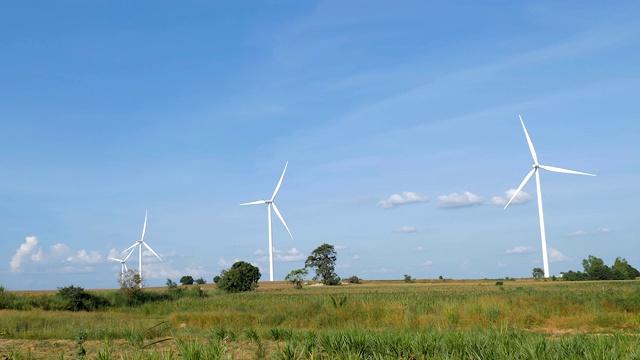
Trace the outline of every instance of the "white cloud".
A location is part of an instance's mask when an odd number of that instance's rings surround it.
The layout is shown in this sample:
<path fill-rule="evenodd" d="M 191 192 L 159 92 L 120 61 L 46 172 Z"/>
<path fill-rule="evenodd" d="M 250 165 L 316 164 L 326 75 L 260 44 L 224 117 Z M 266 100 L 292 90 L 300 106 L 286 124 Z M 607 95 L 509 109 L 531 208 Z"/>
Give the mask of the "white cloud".
<path fill-rule="evenodd" d="M 412 250 L 418 252 L 423 252 L 427 250 L 422 246 L 418 246 L 414 249 Z"/>
<path fill-rule="evenodd" d="M 357 254 L 354 254 L 352 258 L 354 260 L 359 260 L 360 258 L 361 257 Z"/>
<path fill-rule="evenodd" d="M 305 260 L 306 256 L 300 252 L 295 248 L 292 248 L 292 249 L 284 252 L 277 249 L 274 249 L 274 261 L 287 262 L 292 261 L 296 261 Z"/>
<path fill-rule="evenodd" d="M 409 226 L 402 226 L 402 227 L 394 229 L 393 232 L 396 233 L 410 233 L 417 232 L 417 230 L 415 227 Z"/>
<path fill-rule="evenodd" d="M 240 261 L 237 259 L 232 261 L 228 261 L 225 259 L 221 257 L 218 261 L 218 265 L 227 267 L 227 266 L 229 267 L 235 263 L 235 262 Z"/>
<path fill-rule="evenodd" d="M 105 261 L 100 253 L 96 251 L 81 250 L 74 253 L 65 243 L 57 243 L 51 246 L 47 249 L 40 246 L 37 236 L 30 236 L 25 238 L 25 242 L 17 250 L 10 263 L 10 272 L 21 272 L 28 271 L 56 273 L 80 273 L 93 271 L 93 269 L 90 265 L 101 263 Z"/>
<path fill-rule="evenodd" d="M 427 198 L 413 192 L 404 192 L 400 195 L 396 194 L 391 195 L 389 199 L 384 201 L 380 201 L 380 205 L 385 209 L 390 209 L 400 205 L 415 203 L 426 202 L 429 200 Z"/>
<path fill-rule="evenodd" d="M 419 266 L 426 267 L 431 267 L 433 264 L 433 262 L 429 260 L 425 262 L 419 264 Z"/>
<path fill-rule="evenodd" d="M 506 197 L 499 197 L 497 196 L 492 198 L 491 203 L 498 206 L 505 206 L 514 194 L 517 189 L 510 189 L 505 192 Z M 510 205 L 517 204 L 523 204 L 530 201 L 533 197 L 529 194 L 521 190 L 518 194 L 513 200 Z"/>
<path fill-rule="evenodd" d="M 90 264 L 94 264 L 98 263 L 102 261 L 102 258 L 100 254 L 95 251 L 91 251 L 89 254 L 86 250 L 82 250 L 77 253 L 77 254 L 73 261 L 74 262 Z"/>
<path fill-rule="evenodd" d="M 21 245 L 12 258 L 10 265 L 11 272 L 19 272 L 23 271 L 22 265 L 24 260 L 31 254 L 38 245 L 38 238 L 35 236 L 29 236 L 25 238 L 25 243 Z"/>
<path fill-rule="evenodd" d="M 466 191 L 461 193 L 452 193 L 448 195 L 442 195 L 437 197 L 439 202 L 438 207 L 442 209 L 447 209 L 467 207 L 483 204 L 484 197 Z"/>
<path fill-rule="evenodd" d="M 565 236 L 569 237 L 578 236 L 585 236 L 589 235 L 605 233 L 609 233 L 611 230 L 608 228 L 597 228 L 597 229 L 591 232 L 583 230 L 579 230 L 566 234 Z"/>
<path fill-rule="evenodd" d="M 530 253 L 534 252 L 534 251 L 533 247 L 529 246 L 517 246 L 512 249 L 507 249 L 506 252 L 508 254 L 523 254 Z"/>
<path fill-rule="evenodd" d="M 571 259 L 558 250 L 554 248 L 549 248 L 548 251 L 548 257 L 550 262 L 558 262 L 567 260 L 571 260 Z"/>

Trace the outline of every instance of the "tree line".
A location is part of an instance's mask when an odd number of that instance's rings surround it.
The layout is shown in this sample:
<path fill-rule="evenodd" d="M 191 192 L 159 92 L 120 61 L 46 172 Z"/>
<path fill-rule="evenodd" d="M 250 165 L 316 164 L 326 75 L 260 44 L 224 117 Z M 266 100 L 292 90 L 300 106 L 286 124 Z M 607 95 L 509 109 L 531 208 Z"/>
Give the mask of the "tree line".
<path fill-rule="evenodd" d="M 614 264 L 610 267 L 605 264 L 603 260 L 590 254 L 589 257 L 582 261 L 583 271 L 575 271 L 571 270 L 566 272 L 561 272 L 563 280 L 568 281 L 604 280 L 633 280 L 640 277 L 640 271 L 639 271 L 628 263 L 624 258 L 618 257 L 615 259 Z"/>

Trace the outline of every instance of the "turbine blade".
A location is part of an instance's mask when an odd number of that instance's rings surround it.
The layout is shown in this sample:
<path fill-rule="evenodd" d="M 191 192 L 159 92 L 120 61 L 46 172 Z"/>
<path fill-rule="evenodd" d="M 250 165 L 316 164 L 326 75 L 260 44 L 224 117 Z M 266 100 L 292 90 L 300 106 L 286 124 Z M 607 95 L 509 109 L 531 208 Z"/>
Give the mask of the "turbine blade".
<path fill-rule="evenodd" d="M 153 253 L 156 257 L 162 261 L 163 261 L 161 257 L 152 249 L 151 248 L 146 242 L 142 242 L 147 249 Z"/>
<path fill-rule="evenodd" d="M 125 258 L 123 261 L 127 261 L 131 255 L 132 255 L 135 250 L 136 249 L 132 249 L 129 253 Z"/>
<path fill-rule="evenodd" d="M 526 138 L 534 161 L 534 164 L 538 164 L 538 161 L 536 153 L 533 145 L 529 135 L 523 121 L 521 116 L 519 115 L 520 120 L 525 133 Z"/>
<path fill-rule="evenodd" d="M 279 181 L 271 198 L 271 201 L 273 201 L 277 194 L 282 183 L 286 170 L 288 165 L 288 161 L 287 161 L 284 168 L 283 172 Z"/>
<path fill-rule="evenodd" d="M 110 257 L 107 259 L 120 262 L 122 262 L 125 260 L 122 260 L 115 258 Z"/>
<path fill-rule="evenodd" d="M 142 241 L 144 240 L 144 236 L 146 231 L 147 217 L 147 210 L 145 213 L 145 217 L 142 233 L 141 239 Z"/>
<path fill-rule="evenodd" d="M 245 203 L 240 204 L 240 206 L 248 205 L 265 204 L 268 202 L 265 200 L 259 200 L 257 201 L 256 201 Z"/>
<path fill-rule="evenodd" d="M 131 246 L 123 251 L 124 252 L 128 251 L 135 248 L 138 244 L 138 242 L 135 243 Z M 133 250 L 132 251 L 133 253 Z"/>
<path fill-rule="evenodd" d="M 126 263 L 123 263 L 125 272 L 128 272 L 128 267 L 127 269 Z"/>
<path fill-rule="evenodd" d="M 284 219 L 277 208 L 278 207 L 274 204 L 276 203 L 272 203 L 272 206 L 276 214 L 279 218 L 287 230 L 291 238 L 293 239 L 292 235 Z"/>
<path fill-rule="evenodd" d="M 540 168 L 550 171 L 555 172 L 571 174 L 583 175 L 592 176 L 596 176 L 596 175 L 588 173 L 581 172 L 550 166 L 543 165 L 539 165 Z"/>
<path fill-rule="evenodd" d="M 527 175 L 521 183 L 520 185 L 514 193 L 509 201 L 504 208 L 505 210 L 509 205 L 514 199 L 524 186 L 529 180 L 535 172 L 538 169 L 534 168 L 527 174 Z"/>

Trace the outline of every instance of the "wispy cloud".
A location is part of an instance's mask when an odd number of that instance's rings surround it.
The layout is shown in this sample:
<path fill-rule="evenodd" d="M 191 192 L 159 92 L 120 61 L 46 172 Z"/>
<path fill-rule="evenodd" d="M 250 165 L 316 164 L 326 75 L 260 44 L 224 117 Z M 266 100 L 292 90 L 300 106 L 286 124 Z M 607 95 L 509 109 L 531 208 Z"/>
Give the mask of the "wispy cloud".
<path fill-rule="evenodd" d="M 571 260 L 572 259 L 568 257 L 558 250 L 554 248 L 549 248 L 548 251 L 548 257 L 550 262 L 558 262 L 562 261 Z"/>
<path fill-rule="evenodd" d="M 597 228 L 596 230 L 592 231 L 579 230 L 566 234 L 565 236 L 569 237 L 582 236 L 594 235 L 595 234 L 609 233 L 611 230 L 608 228 L 602 227 L 604 228 Z"/>
<path fill-rule="evenodd" d="M 523 254 L 530 253 L 534 252 L 534 251 L 533 247 L 529 246 L 517 246 L 511 249 L 507 249 L 505 252 L 508 254 Z"/>
<path fill-rule="evenodd" d="M 427 249 L 422 246 L 418 246 L 412 250 L 418 252 L 422 252 L 427 251 L 425 250 Z"/>
<path fill-rule="evenodd" d="M 295 261 L 305 260 L 306 256 L 295 248 L 286 251 L 282 251 L 277 249 L 274 249 L 274 261 L 286 262 Z"/>
<path fill-rule="evenodd" d="M 498 206 L 506 206 L 509 200 L 513 196 L 517 189 L 510 189 L 505 192 L 505 197 L 496 196 L 491 199 L 491 203 Z M 513 200 L 510 205 L 517 204 L 523 204 L 529 202 L 533 197 L 529 194 L 521 190 Z"/>
<path fill-rule="evenodd" d="M 439 200 L 438 208 L 445 209 L 451 209 L 458 208 L 469 207 L 482 204 L 484 200 L 484 197 L 465 191 L 466 192 L 459 193 L 455 192 L 448 195 L 444 195 L 438 196 L 438 202 Z"/>
<path fill-rule="evenodd" d="M 417 232 L 417 230 L 415 227 L 409 226 L 402 226 L 402 227 L 394 229 L 393 232 L 396 233 L 410 233 Z"/>
<path fill-rule="evenodd" d="M 413 203 L 427 202 L 428 200 L 427 198 L 416 193 L 412 192 L 404 192 L 401 194 L 393 194 L 389 199 L 380 202 L 381 207 L 385 209 L 390 209 L 400 205 L 412 204 Z"/>
<path fill-rule="evenodd" d="M 419 264 L 419 266 L 424 267 L 431 267 L 433 264 L 434 263 L 430 260 L 424 262 Z"/>

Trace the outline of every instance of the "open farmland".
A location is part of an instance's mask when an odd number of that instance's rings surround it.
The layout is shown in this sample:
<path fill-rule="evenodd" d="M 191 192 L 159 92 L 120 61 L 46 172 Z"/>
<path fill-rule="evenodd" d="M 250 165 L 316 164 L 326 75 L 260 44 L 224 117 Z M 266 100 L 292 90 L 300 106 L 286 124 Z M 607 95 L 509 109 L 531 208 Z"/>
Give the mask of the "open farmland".
<path fill-rule="evenodd" d="M 257 291 L 234 294 L 220 293 L 211 285 L 204 285 L 204 297 L 194 290 L 175 300 L 149 302 L 136 307 L 109 307 L 93 312 L 46 311 L 38 309 L 0 311 L 0 358 L 25 359 L 54 359 L 83 357 L 89 359 L 216 359 L 300 358 L 304 359 L 367 358 L 409 359 L 416 358 L 480 358 L 619 359 L 640 357 L 640 282 L 632 281 L 598 282 L 506 281 L 498 287 L 495 281 L 429 281 L 410 283 L 387 281 L 376 281 L 332 287 L 310 286 L 298 291 L 283 282 L 261 283 Z M 41 297 L 52 295 L 20 292 L 17 297 Z M 91 292 L 108 299 L 112 291 Z M 145 291 L 167 291 L 162 288 Z"/>

